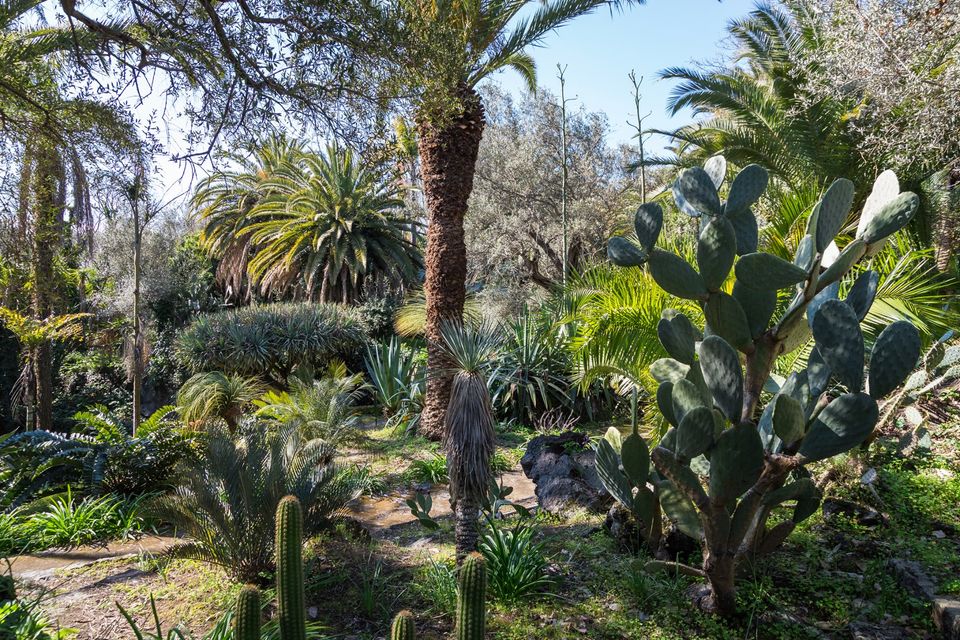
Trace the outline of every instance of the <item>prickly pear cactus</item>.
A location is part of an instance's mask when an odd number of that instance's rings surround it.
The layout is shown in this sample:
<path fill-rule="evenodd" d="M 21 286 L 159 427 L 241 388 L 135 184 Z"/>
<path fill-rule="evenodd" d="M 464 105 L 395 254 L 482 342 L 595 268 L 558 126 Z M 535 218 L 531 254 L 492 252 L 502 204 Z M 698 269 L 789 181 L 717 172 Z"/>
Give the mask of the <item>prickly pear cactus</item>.
<path fill-rule="evenodd" d="M 734 613 L 736 564 L 743 559 L 778 546 L 800 522 L 819 509 L 820 496 L 804 465 L 841 454 L 863 444 L 873 432 L 879 417 L 877 401 L 896 390 L 915 367 L 920 353 L 920 335 L 910 322 L 894 322 L 881 334 L 868 354 L 860 327 L 877 293 L 878 277 L 872 270 L 850 275 L 860 260 L 875 253 L 888 237 L 908 224 L 918 205 L 917 196 L 894 189 L 888 172 L 878 179 L 856 236 L 838 250 L 835 238 L 847 222 L 855 195 L 851 181 L 835 180 L 811 213 L 805 233 L 792 262 L 759 250 L 758 223 L 751 209 L 767 188 L 767 171 L 756 165 L 747 166 L 732 180 L 724 202 L 718 193 L 726 163 L 712 159 L 707 167 L 684 170 L 672 188 L 679 210 L 700 219 L 695 265 L 655 246 L 664 222 L 662 208 L 653 202 L 639 207 L 635 217 L 636 238 L 611 238 L 608 247 L 609 259 L 622 267 L 647 268 L 659 287 L 675 296 L 696 301 L 704 312 L 702 324 L 671 310 L 665 311 L 657 331 L 668 357 L 654 363 L 649 370 L 659 384 L 655 401 L 671 428 L 646 458 L 647 447 L 627 438 L 617 452 L 611 438 L 598 446 L 598 468 L 610 493 L 623 504 L 648 504 L 648 482 L 670 518 L 696 513 L 705 558 L 701 569 L 656 561 L 651 568 L 670 568 L 706 578 L 711 586 L 706 605 L 723 614 Z M 810 343 L 811 351 L 805 368 L 793 372 L 780 386 L 769 376 L 777 358 Z M 771 510 L 789 504 L 791 517 L 772 528 L 766 527 Z M 765 391 L 772 396 L 764 407 L 758 406 Z M 846 297 L 840 298 L 841 282 L 846 282 Z M 647 475 L 649 460 L 655 469 Z M 631 441 L 628 465 L 627 440 Z"/>

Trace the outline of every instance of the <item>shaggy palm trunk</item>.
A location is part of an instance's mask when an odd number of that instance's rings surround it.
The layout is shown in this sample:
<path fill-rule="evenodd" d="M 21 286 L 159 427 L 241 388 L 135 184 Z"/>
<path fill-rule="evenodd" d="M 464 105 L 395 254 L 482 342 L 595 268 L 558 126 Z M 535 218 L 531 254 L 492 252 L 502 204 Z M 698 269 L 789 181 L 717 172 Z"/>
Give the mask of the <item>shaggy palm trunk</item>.
<path fill-rule="evenodd" d="M 438 440 L 442 437 L 452 378 L 450 361 L 442 351 L 440 329 L 444 321 L 461 321 L 463 312 L 466 278 L 466 252 L 463 221 L 472 188 L 479 146 L 484 126 L 483 106 L 478 95 L 471 88 L 464 91 L 464 111 L 439 128 L 426 119 L 418 124 L 420 162 L 427 213 L 427 240 L 425 260 L 426 328 L 429 376 L 420 430 L 427 437 Z"/>
<path fill-rule="evenodd" d="M 457 563 L 460 564 L 469 553 L 476 550 L 479 537 L 479 501 L 475 496 L 469 495 L 459 498 L 454 506 L 455 528 L 455 546 Z"/>
<path fill-rule="evenodd" d="M 54 284 L 53 265 L 62 230 L 61 226 L 63 170 L 61 159 L 55 148 L 47 141 L 41 141 L 33 151 L 34 165 L 32 169 L 30 192 L 34 228 L 33 247 L 33 280 L 32 313 L 37 320 L 42 320 L 51 315 Z M 36 389 L 36 428 L 50 429 L 52 425 L 52 406 L 53 392 L 52 369 L 52 349 L 49 341 L 45 341 L 36 348 L 33 366 Z"/>

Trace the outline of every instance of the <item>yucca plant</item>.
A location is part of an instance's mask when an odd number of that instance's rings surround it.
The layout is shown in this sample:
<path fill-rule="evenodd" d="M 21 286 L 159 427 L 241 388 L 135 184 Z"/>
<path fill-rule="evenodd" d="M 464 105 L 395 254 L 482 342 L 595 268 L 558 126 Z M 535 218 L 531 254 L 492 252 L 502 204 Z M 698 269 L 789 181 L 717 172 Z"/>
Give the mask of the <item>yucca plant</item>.
<path fill-rule="evenodd" d="M 455 367 L 449 405 L 447 409 L 443 445 L 446 452 L 451 504 L 455 518 L 456 553 L 459 561 L 476 549 L 479 534 L 478 519 L 480 504 L 492 479 L 491 461 L 495 448 L 494 417 L 486 377 L 490 358 L 499 340 L 496 334 L 488 325 L 476 328 L 448 322 L 442 329 L 444 354 Z"/>
<path fill-rule="evenodd" d="M 216 371 L 196 373 L 182 385 L 177 396 L 178 411 L 184 423 L 191 426 L 203 426 L 215 419 L 221 419 L 231 432 L 235 432 L 239 420 L 245 411 L 253 406 L 253 402 L 264 394 L 266 387 L 256 379 L 236 374 L 228 374 Z"/>
<path fill-rule="evenodd" d="M 173 553 L 221 565 L 238 581 L 263 583 L 274 569 L 273 554 L 274 514 L 281 499 L 287 495 L 295 495 L 303 505 L 305 530 L 309 536 L 315 534 L 337 517 L 348 502 L 358 497 L 362 488 L 354 477 L 343 473 L 335 460 L 335 449 L 323 440 L 306 438 L 295 428 L 264 429 L 262 424 L 242 423 L 237 439 L 220 432 L 212 436 L 197 461 L 187 466 L 181 484 L 170 494 L 159 498 L 153 505 L 153 513 L 189 536 L 193 541 L 174 549 Z"/>
<path fill-rule="evenodd" d="M 309 382 L 293 379 L 290 392 L 269 392 L 257 401 L 257 416 L 295 428 L 306 438 L 321 438 L 332 444 L 355 435 L 359 426 L 359 418 L 355 406 L 363 389 L 362 374 L 348 374 L 345 365 L 338 360 L 330 363 L 323 377 Z"/>

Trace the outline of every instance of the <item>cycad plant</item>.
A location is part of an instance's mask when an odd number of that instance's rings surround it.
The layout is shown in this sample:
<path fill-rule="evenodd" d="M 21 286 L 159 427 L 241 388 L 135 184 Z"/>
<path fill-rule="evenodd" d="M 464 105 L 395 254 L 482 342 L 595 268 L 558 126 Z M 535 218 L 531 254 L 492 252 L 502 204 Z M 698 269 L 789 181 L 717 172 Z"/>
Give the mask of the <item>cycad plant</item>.
<path fill-rule="evenodd" d="M 303 505 L 305 533 L 314 535 L 332 521 L 349 502 L 359 496 L 361 487 L 355 479 L 343 473 L 335 460 L 335 449 L 323 440 L 304 438 L 296 428 L 265 429 L 259 424 L 244 425 L 236 439 L 226 434 L 215 434 L 210 438 L 198 460 L 187 467 L 182 475 L 182 483 L 170 494 L 160 497 L 153 506 L 153 512 L 190 537 L 192 541 L 174 549 L 172 553 L 222 565 L 236 580 L 262 583 L 274 569 L 273 546 L 274 514 L 282 498 L 287 495 L 295 495 Z"/>
<path fill-rule="evenodd" d="M 182 385 L 177 396 L 177 406 L 181 419 L 186 425 L 202 427 L 214 419 L 222 419 L 231 433 L 235 432 L 241 417 L 265 391 L 266 387 L 258 380 L 237 374 L 227 374 L 217 371 L 196 373 Z"/>
<path fill-rule="evenodd" d="M 348 374 L 342 361 L 333 361 L 321 378 L 309 381 L 292 379 L 290 392 L 270 391 L 257 401 L 257 416 L 298 430 L 304 438 L 320 438 L 333 444 L 355 435 L 360 422 L 355 405 L 363 390 L 363 374 Z"/>
<path fill-rule="evenodd" d="M 454 365 L 450 401 L 447 409 L 443 445 L 446 451 L 451 503 L 455 519 L 455 542 L 458 561 L 476 549 L 479 533 L 480 504 L 488 489 L 492 477 L 491 462 L 495 447 L 494 416 L 486 379 L 490 358 L 497 344 L 496 333 L 486 326 L 474 328 L 453 323 L 444 325 L 441 333 L 446 357 Z"/>

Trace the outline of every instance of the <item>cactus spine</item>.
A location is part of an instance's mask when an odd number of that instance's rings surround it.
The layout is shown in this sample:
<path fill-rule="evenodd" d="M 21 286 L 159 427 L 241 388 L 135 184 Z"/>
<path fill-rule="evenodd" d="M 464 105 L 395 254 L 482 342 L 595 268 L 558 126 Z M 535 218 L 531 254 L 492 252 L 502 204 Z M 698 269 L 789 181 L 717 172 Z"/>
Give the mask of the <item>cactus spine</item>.
<path fill-rule="evenodd" d="M 279 504 L 276 516 L 276 587 L 278 603 L 278 614 L 281 640 L 305 640 L 306 630 L 304 587 L 302 559 L 302 539 L 303 521 L 300 503 L 294 496 L 286 496 Z"/>
<path fill-rule="evenodd" d="M 255 586 L 247 585 L 241 591 L 237 600 L 234 621 L 234 640 L 260 640 L 261 630 L 261 603 L 260 592 Z"/>
<path fill-rule="evenodd" d="M 416 640 L 416 633 L 412 613 L 405 610 L 398 613 L 394 619 L 391 628 L 390 640 Z"/>
<path fill-rule="evenodd" d="M 487 575 L 484 557 L 477 552 L 473 552 L 466 557 L 460 569 L 458 578 L 459 586 L 457 607 L 456 636 L 457 640 L 481 640 L 485 634 L 485 598 L 487 583 Z"/>

